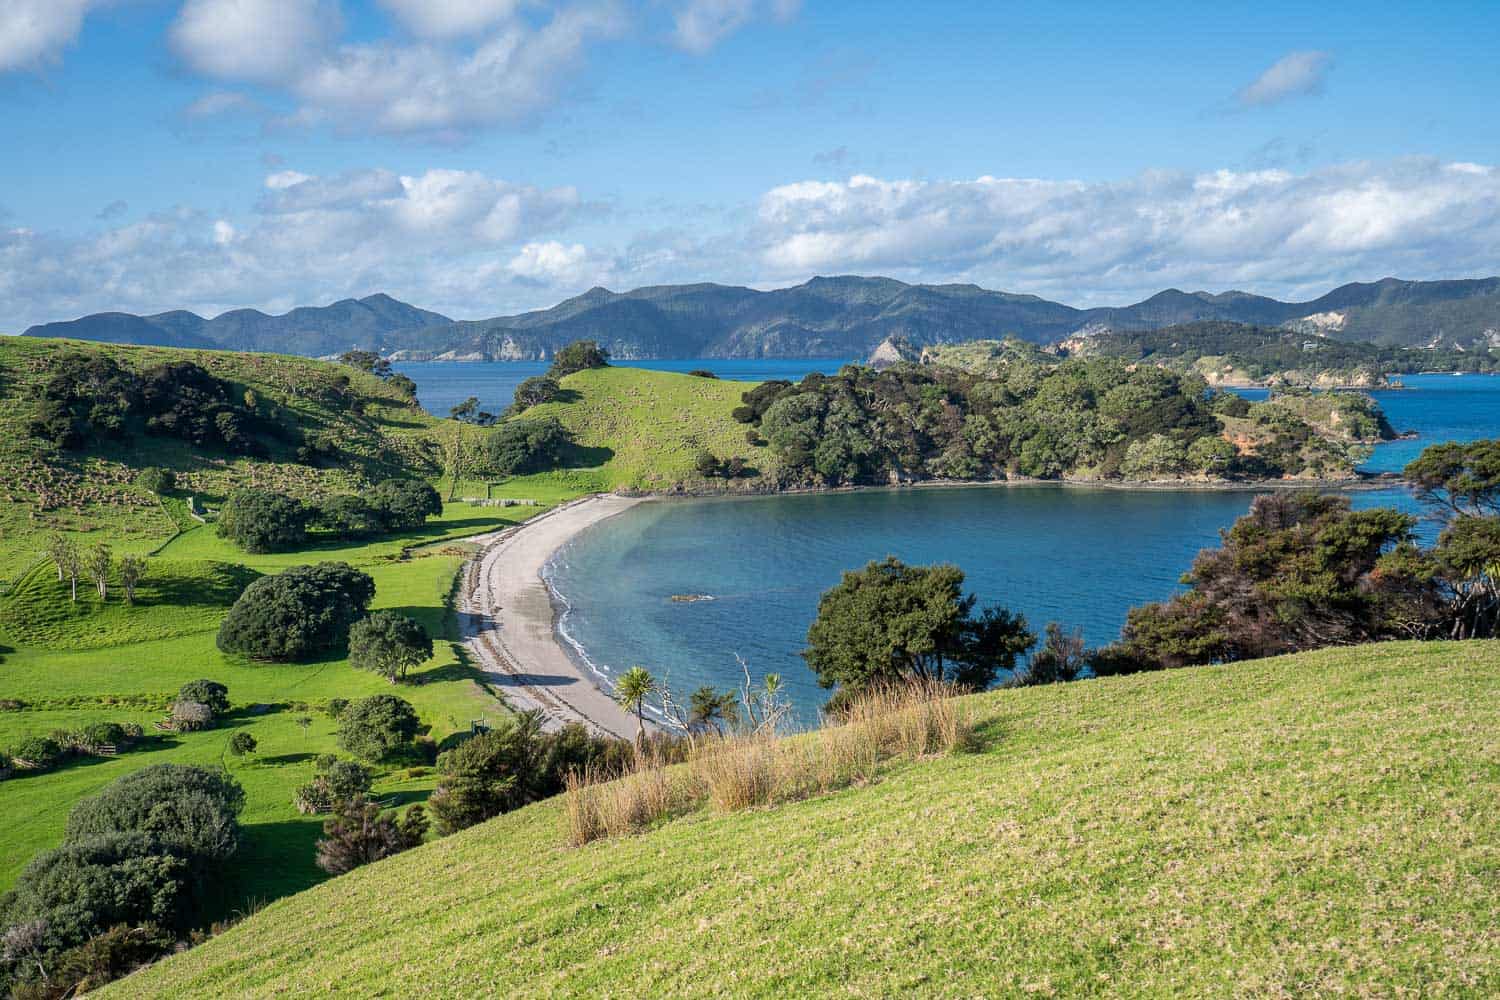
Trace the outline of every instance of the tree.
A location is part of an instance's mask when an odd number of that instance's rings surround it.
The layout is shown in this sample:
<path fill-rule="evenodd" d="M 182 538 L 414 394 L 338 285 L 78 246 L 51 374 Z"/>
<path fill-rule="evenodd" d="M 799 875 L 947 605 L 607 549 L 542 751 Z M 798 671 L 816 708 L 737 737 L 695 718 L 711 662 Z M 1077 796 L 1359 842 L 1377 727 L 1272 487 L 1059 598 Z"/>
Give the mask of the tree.
<path fill-rule="evenodd" d="M 180 699 L 173 703 L 171 714 L 171 725 L 178 732 L 195 732 L 212 728 L 215 717 L 213 711 L 205 704 L 195 701 Z"/>
<path fill-rule="evenodd" d="M 647 669 L 638 665 L 632 667 L 622 675 L 616 685 L 615 697 L 618 703 L 636 715 L 638 723 L 637 747 L 643 747 L 645 741 L 644 714 L 645 700 L 657 690 L 657 682 Z"/>
<path fill-rule="evenodd" d="M 419 721 L 415 710 L 409 702 L 390 694 L 379 694 L 352 703 L 341 719 L 339 735 L 341 747 L 366 760 L 379 761 L 398 749 L 411 743 L 419 730 Z"/>
<path fill-rule="evenodd" d="M 371 504 L 365 497 L 356 495 L 337 495 L 325 499 L 313 509 L 312 523 L 342 538 L 355 539 L 374 537 L 386 530 L 386 523 L 381 511 Z"/>
<path fill-rule="evenodd" d="M 1058 622 L 1049 622 L 1046 626 L 1042 645 L 1031 657 L 1026 669 L 1015 674 L 1012 681 L 1016 684 L 1028 686 L 1074 681 L 1088 664 L 1089 656 L 1080 628 L 1066 633 Z"/>
<path fill-rule="evenodd" d="M 438 435 L 437 441 L 441 452 L 444 471 L 449 483 L 448 495 L 446 499 L 450 502 L 456 497 L 460 482 L 474 462 L 464 423 L 456 421 Z"/>
<path fill-rule="evenodd" d="M 705 478 L 713 478 L 719 476 L 722 471 L 722 465 L 717 457 L 710 451 L 702 448 L 695 457 L 694 467 L 698 474 Z"/>
<path fill-rule="evenodd" d="M 1500 515 L 1500 438 L 1463 443 L 1451 442 L 1428 447 L 1403 470 L 1403 476 L 1412 486 L 1419 500 L 1444 512 L 1447 517 Z"/>
<path fill-rule="evenodd" d="M 349 641 L 349 658 L 354 668 L 378 673 L 393 683 L 404 678 L 408 669 L 418 666 L 433 655 L 432 641 L 425 628 L 415 620 L 391 611 L 377 611 L 356 622 L 351 626 Z"/>
<path fill-rule="evenodd" d="M 474 735 L 439 756 L 436 767 L 443 776 L 429 800 L 438 833 L 447 835 L 526 804 L 537 795 L 542 744 L 539 716 L 529 715 L 511 719 L 492 730 Z"/>
<path fill-rule="evenodd" d="M 882 562 L 871 562 L 862 570 L 846 572 L 838 585 L 821 595 L 817 617 L 807 633 L 808 648 L 801 653 L 824 687 L 840 686 L 853 693 L 877 684 L 923 679 L 976 690 L 991 685 L 999 671 L 1013 669 L 1017 657 L 1031 647 L 1036 638 L 1023 617 L 995 606 L 975 615 L 976 596 L 962 594 L 963 572 L 951 564 L 912 567 L 890 556 Z"/>
<path fill-rule="evenodd" d="M 569 374 L 588 369 L 608 367 L 609 353 L 598 346 L 596 342 L 591 340 L 581 340 L 571 343 L 557 352 L 547 375 L 555 380 L 560 380 Z"/>
<path fill-rule="evenodd" d="M 111 547 L 106 543 L 101 542 L 91 547 L 85 560 L 85 568 L 94 583 L 101 602 L 106 601 L 109 576 L 114 561 Z"/>
<path fill-rule="evenodd" d="M 1188 456 L 1181 443 L 1166 435 L 1157 433 L 1145 439 L 1132 442 L 1129 446 L 1120 468 L 1122 474 L 1129 478 L 1145 480 L 1171 477 L 1180 473 L 1187 464 Z"/>
<path fill-rule="evenodd" d="M 343 874 L 365 864 L 391 856 L 421 844 L 428 825 L 422 805 L 413 805 L 400 818 L 391 812 L 383 812 L 378 804 L 372 803 L 360 795 L 340 803 L 335 812 L 323 825 L 324 838 L 318 841 L 316 849 L 316 863 L 323 870 L 334 875 Z"/>
<path fill-rule="evenodd" d="M 732 690 L 719 691 L 710 686 L 701 686 L 690 694 L 690 709 L 689 720 L 692 725 L 704 730 L 711 726 L 722 736 L 724 733 L 726 724 L 733 724 L 739 721 L 739 701 L 737 693 Z"/>
<path fill-rule="evenodd" d="M 366 493 L 370 504 L 388 530 L 410 530 L 422 527 L 429 516 L 441 516 L 444 503 L 437 491 L 427 482 L 416 479 L 384 479 Z"/>
<path fill-rule="evenodd" d="M 256 579 L 244 590 L 221 624 L 217 639 L 218 649 L 230 653 L 241 653 L 255 659 L 288 662 L 303 660 L 338 647 L 347 639 L 349 626 L 365 613 L 376 591 L 373 578 L 343 562 L 326 562 L 311 566 L 294 566 L 276 575 Z"/>
<path fill-rule="evenodd" d="M 215 717 L 229 712 L 230 704 L 227 695 L 228 689 L 226 685 L 209 679 L 201 679 L 188 682 L 181 687 L 177 697 L 178 701 L 196 702 L 207 706 Z"/>
<path fill-rule="evenodd" d="M 134 554 L 127 554 L 121 557 L 119 564 L 119 571 L 127 605 L 133 605 L 139 585 L 145 578 L 147 567 L 146 557 Z"/>
<path fill-rule="evenodd" d="M 1215 477 L 1223 477 L 1229 472 L 1238 452 L 1233 444 L 1221 437 L 1209 435 L 1194 440 L 1187 450 L 1186 459 L 1189 467 L 1205 475 Z"/>
<path fill-rule="evenodd" d="M 357 796 L 362 796 L 369 792 L 373 780 L 368 769 L 355 761 L 339 760 L 330 755 L 325 755 L 326 759 L 319 758 L 318 772 L 310 782 L 300 787 L 295 794 L 294 801 L 299 811 L 305 814 L 313 814 L 331 811 L 339 804 Z"/>
<path fill-rule="evenodd" d="M 541 419 L 513 419 L 502 424 L 485 439 L 486 455 L 490 468 L 503 475 L 516 475 L 545 470 L 560 463 L 563 450 L 569 440 L 568 432 L 556 418 L 549 417 Z"/>
<path fill-rule="evenodd" d="M 146 491 L 159 496 L 165 495 L 175 489 L 175 475 L 172 471 L 158 467 L 145 467 L 138 472 L 134 479 L 135 485 Z"/>
<path fill-rule="evenodd" d="M 392 377 L 391 363 L 375 352 L 364 350 L 351 350 L 340 355 L 338 359 L 341 363 L 375 375 L 383 380 Z"/>
<path fill-rule="evenodd" d="M 301 730 L 304 736 L 304 740 L 306 740 L 309 729 L 313 720 L 310 716 L 305 715 L 301 715 L 294 720 L 296 724 Z"/>
<path fill-rule="evenodd" d="M 188 765 L 155 764 L 118 778 L 92 798 L 81 800 L 68 815 L 64 844 L 77 844 L 119 833 L 140 833 L 197 861 L 221 861 L 232 855 L 238 846 L 239 830 L 236 818 L 246 802 L 242 787 L 225 772 Z"/>
<path fill-rule="evenodd" d="M 551 401 L 557 397 L 561 390 L 557 380 L 547 375 L 530 377 L 520 383 L 515 390 L 513 406 L 516 412 Z"/>
<path fill-rule="evenodd" d="M 489 426 L 494 424 L 498 418 L 495 414 L 480 409 L 480 403 L 477 397 L 471 396 L 450 409 L 450 418 L 461 423 L 466 423 L 481 426 Z"/>
<path fill-rule="evenodd" d="M 312 511 L 298 500 L 268 491 L 241 488 L 232 494 L 221 509 L 216 529 L 219 537 L 228 539 L 250 553 L 261 554 L 289 550 L 305 544 Z"/>
<path fill-rule="evenodd" d="M 252 734 L 241 729 L 233 734 L 228 743 L 228 750 L 234 757 L 242 757 L 255 751 L 259 744 Z"/>
<path fill-rule="evenodd" d="M 56 569 L 58 582 L 63 582 L 66 577 L 72 558 L 71 554 L 75 544 L 64 535 L 54 532 L 49 536 L 47 544 L 47 556 L 53 563 Z"/>
<path fill-rule="evenodd" d="M 404 373 L 395 373 L 387 380 L 387 384 L 414 406 L 417 402 L 417 383 Z"/>

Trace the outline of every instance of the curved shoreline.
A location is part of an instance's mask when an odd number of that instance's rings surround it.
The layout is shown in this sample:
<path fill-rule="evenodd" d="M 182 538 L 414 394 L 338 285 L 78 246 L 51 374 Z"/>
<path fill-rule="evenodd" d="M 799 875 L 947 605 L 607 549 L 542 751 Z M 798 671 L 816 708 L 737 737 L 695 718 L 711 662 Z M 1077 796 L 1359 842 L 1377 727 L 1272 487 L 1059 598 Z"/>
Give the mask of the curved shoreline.
<path fill-rule="evenodd" d="M 540 710 L 548 732 L 577 721 L 604 735 L 633 740 L 638 728 L 635 717 L 621 708 L 564 646 L 557 632 L 558 610 L 553 592 L 541 575 L 551 557 L 579 532 L 644 501 L 640 499 L 610 494 L 592 496 L 566 503 L 516 526 L 470 539 L 484 547 L 465 567 L 456 606 L 463 642 L 476 665 L 514 708 Z"/>

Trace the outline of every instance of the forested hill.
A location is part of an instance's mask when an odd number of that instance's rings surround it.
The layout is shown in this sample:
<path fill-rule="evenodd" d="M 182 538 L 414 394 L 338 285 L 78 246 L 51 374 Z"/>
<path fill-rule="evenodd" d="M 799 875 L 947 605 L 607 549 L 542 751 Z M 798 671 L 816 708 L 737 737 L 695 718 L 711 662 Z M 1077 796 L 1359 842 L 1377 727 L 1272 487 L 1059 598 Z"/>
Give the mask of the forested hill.
<path fill-rule="evenodd" d="M 273 316 L 245 309 L 207 320 L 185 311 L 144 317 L 113 313 L 32 328 L 27 334 L 110 341 L 328 355 L 359 347 L 405 358 L 520 360 L 549 358 L 569 342 L 592 338 L 620 359 L 679 357 L 863 357 L 888 337 L 901 337 L 919 347 L 1010 336 L 1041 344 L 1081 333 L 1141 331 L 1200 321 L 1224 321 L 1288 328 L 1300 333 L 1389 345 L 1483 349 L 1500 343 L 1500 278 L 1416 283 L 1389 278 L 1369 284 L 1348 284 L 1309 302 L 1287 302 L 1237 291 L 1216 294 L 1169 289 L 1131 306 L 1081 309 L 1029 295 L 987 290 L 974 285 L 910 285 L 888 277 L 819 277 L 798 286 L 767 291 L 713 284 L 653 286 L 622 293 L 596 288 L 546 310 L 459 323 L 381 295 Z"/>

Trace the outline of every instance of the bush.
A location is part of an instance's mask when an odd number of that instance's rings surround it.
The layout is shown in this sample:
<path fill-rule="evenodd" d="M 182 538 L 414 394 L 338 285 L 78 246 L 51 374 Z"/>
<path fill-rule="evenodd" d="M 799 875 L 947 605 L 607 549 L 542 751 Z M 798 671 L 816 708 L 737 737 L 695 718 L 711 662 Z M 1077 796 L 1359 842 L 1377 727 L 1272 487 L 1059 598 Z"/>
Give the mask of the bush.
<path fill-rule="evenodd" d="M 441 497 L 431 485 L 423 481 L 414 479 L 388 479 L 379 483 L 369 491 L 368 496 L 371 507 L 378 513 L 387 530 L 409 530 L 422 527 L 429 516 L 440 516 L 443 509 Z"/>
<path fill-rule="evenodd" d="M 497 473 L 504 475 L 516 475 L 545 470 L 555 466 L 561 461 L 562 451 L 569 439 L 568 433 L 558 420 L 549 417 L 542 419 L 513 419 L 500 425 L 484 440 L 489 467 Z"/>
<path fill-rule="evenodd" d="M 221 510 L 216 530 L 219 536 L 235 543 L 248 552 L 259 554 L 290 550 L 304 545 L 307 540 L 307 529 L 313 512 L 297 500 L 272 492 L 242 488 L 232 494 Z"/>
<path fill-rule="evenodd" d="M 419 722 L 416 712 L 410 703 L 394 695 L 380 694 L 353 703 L 341 718 L 339 735 L 341 747 L 358 756 L 369 761 L 379 761 L 397 749 L 410 744 L 419 730 Z"/>
<path fill-rule="evenodd" d="M 234 756 L 241 757 L 254 752 L 259 745 L 253 735 L 248 732 L 241 730 L 233 734 L 230 739 L 228 745 L 229 752 Z"/>
<path fill-rule="evenodd" d="M 71 842 L 37 856 L 22 872 L 6 900 L 4 920 L 11 929 L 27 924 L 37 925 L 37 940 L 30 943 L 34 951 L 55 954 L 115 925 L 154 923 L 184 929 L 191 909 L 191 873 L 188 863 L 155 838 L 140 832 L 109 832 L 82 842 Z"/>
<path fill-rule="evenodd" d="M 241 786 L 226 773 L 190 765 L 155 764 L 117 779 L 96 795 L 78 802 L 68 816 L 64 843 L 74 845 L 120 833 L 147 834 L 161 844 L 195 861 L 221 861 L 237 849 L 239 830 L 236 818 L 246 800 Z"/>
<path fill-rule="evenodd" d="M 391 611 L 377 611 L 351 626 L 349 642 L 349 658 L 354 668 L 375 672 L 393 682 L 404 678 L 407 670 L 423 663 L 433 655 L 433 644 L 425 628 L 415 620 Z"/>
<path fill-rule="evenodd" d="M 719 460 L 708 450 L 700 450 L 695 457 L 694 467 L 698 474 L 705 478 L 713 478 L 719 476 L 722 470 L 722 466 Z"/>
<path fill-rule="evenodd" d="M 96 752 L 100 747 L 108 745 L 118 746 L 129 741 L 124 727 L 120 724 L 111 722 L 100 722 L 85 726 L 81 734 L 85 744 L 91 751 Z"/>
<path fill-rule="evenodd" d="M 338 495 L 326 499 L 318 505 L 312 517 L 313 524 L 342 538 L 355 539 L 374 537 L 384 532 L 386 526 L 383 513 L 362 497 L 354 495 Z"/>
<path fill-rule="evenodd" d="M 323 871 L 336 875 L 350 871 L 362 865 L 391 856 L 421 844 L 428 825 L 423 806 L 413 805 L 399 820 L 394 813 L 382 811 L 378 804 L 367 802 L 362 795 L 340 803 L 333 816 L 323 823 L 324 838 L 317 843 L 316 862 Z"/>
<path fill-rule="evenodd" d="M 147 467 L 140 470 L 133 479 L 136 486 L 146 491 L 160 496 L 172 492 L 176 485 L 175 475 L 172 471 L 156 467 Z"/>
<path fill-rule="evenodd" d="M 717 380 L 718 376 L 712 371 L 705 369 L 695 369 L 687 372 L 688 376 Z"/>
<path fill-rule="evenodd" d="M 55 766 L 61 758 L 62 750 L 58 743 L 52 739 L 44 737 L 29 737 L 23 739 L 10 748 L 10 754 L 20 765 L 39 770 L 46 770 Z"/>
<path fill-rule="evenodd" d="M 179 700 L 173 704 L 171 716 L 172 727 L 179 732 L 195 732 L 212 728 L 214 721 L 214 713 L 208 705 L 190 700 Z"/>
<path fill-rule="evenodd" d="M 569 374 L 587 369 L 600 368 L 608 366 L 609 353 L 598 346 L 596 342 L 591 340 L 582 340 L 573 342 L 557 352 L 547 376 L 557 381 Z"/>
<path fill-rule="evenodd" d="M 340 698 L 333 698 L 326 703 L 325 710 L 326 715 L 331 719 L 336 720 L 340 719 L 348 707 L 350 703 L 348 699 Z"/>
<path fill-rule="evenodd" d="M 15 760 L 7 753 L 0 750 L 0 780 L 4 780 L 10 777 L 14 773 L 15 767 Z"/>
<path fill-rule="evenodd" d="M 170 952 L 176 944 L 176 935 L 151 922 L 136 927 L 120 923 L 57 955 L 48 971 L 48 987 L 44 992 L 15 993 L 16 998 L 60 998 L 81 996 L 125 976 Z"/>
<path fill-rule="evenodd" d="M 343 562 L 327 562 L 312 566 L 295 566 L 274 576 L 258 578 L 245 589 L 222 623 L 217 638 L 218 649 L 230 653 L 242 653 L 252 658 L 284 662 L 301 660 L 336 648 L 346 640 L 350 625 L 365 612 L 376 591 L 372 578 Z"/>
<path fill-rule="evenodd" d="M 342 761 L 325 754 L 318 762 L 318 772 L 312 780 L 298 789 L 294 798 L 294 803 L 300 812 L 306 814 L 327 813 L 341 803 L 369 792 L 373 780 L 368 769 L 355 761 Z"/>
<path fill-rule="evenodd" d="M 230 706 L 227 696 L 227 685 L 208 679 L 200 679 L 185 684 L 179 689 L 178 700 L 200 703 L 207 706 L 215 716 L 222 715 L 228 712 Z"/>

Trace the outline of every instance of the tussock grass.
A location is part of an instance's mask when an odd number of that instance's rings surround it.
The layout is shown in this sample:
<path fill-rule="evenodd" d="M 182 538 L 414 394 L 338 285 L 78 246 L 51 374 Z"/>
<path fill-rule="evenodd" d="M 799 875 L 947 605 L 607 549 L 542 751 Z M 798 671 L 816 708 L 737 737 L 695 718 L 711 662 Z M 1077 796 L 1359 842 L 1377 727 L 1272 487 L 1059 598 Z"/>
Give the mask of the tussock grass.
<path fill-rule="evenodd" d="M 894 759 L 915 759 L 954 752 L 970 743 L 975 729 L 970 710 L 947 688 L 932 682 L 878 687 L 854 702 L 844 721 L 830 721 L 814 733 L 789 735 L 763 731 L 705 738 L 693 751 L 686 765 L 668 768 L 659 758 L 639 759 L 633 772 L 623 776 L 589 773 L 569 775 L 563 810 L 565 840 L 574 848 L 602 838 L 642 832 L 663 819 L 709 805 L 718 812 L 733 812 L 801 800 L 874 780 L 883 764 Z"/>

